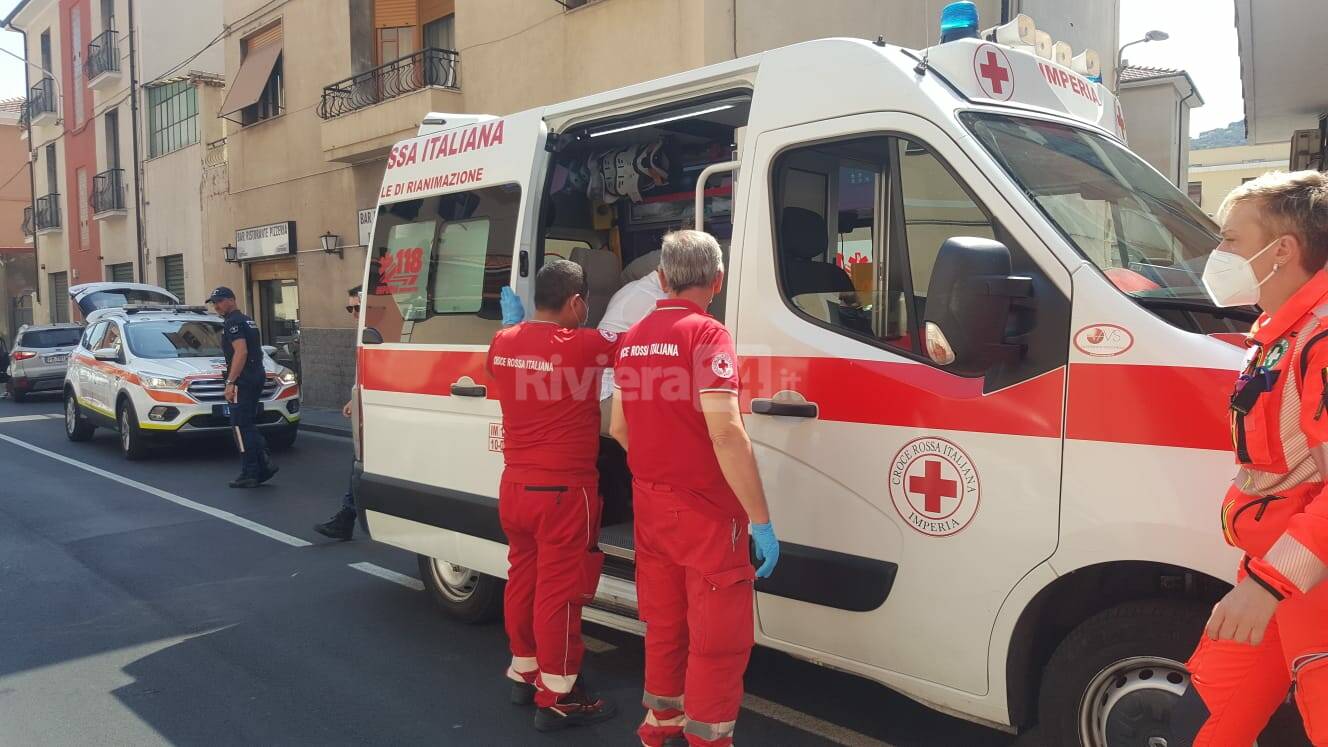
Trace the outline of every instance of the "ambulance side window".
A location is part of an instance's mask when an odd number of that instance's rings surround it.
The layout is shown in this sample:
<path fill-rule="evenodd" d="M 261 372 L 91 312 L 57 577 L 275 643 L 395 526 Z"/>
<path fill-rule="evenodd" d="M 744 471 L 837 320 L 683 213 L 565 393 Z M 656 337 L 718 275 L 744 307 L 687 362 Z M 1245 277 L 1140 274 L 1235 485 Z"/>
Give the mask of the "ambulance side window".
<path fill-rule="evenodd" d="M 921 356 L 919 327 L 925 313 L 926 293 L 940 245 L 953 236 L 997 237 L 992 221 L 948 170 L 924 145 L 903 137 L 882 135 L 809 145 L 782 154 L 775 164 L 773 191 L 775 202 L 777 260 L 781 291 L 794 311 L 814 322 L 853 337 Z"/>
<path fill-rule="evenodd" d="M 501 185 L 470 191 L 382 205 L 374 231 L 374 255 L 370 270 L 369 294 L 366 299 L 366 326 L 378 329 L 386 343 L 425 344 L 487 344 L 501 325 L 500 290 L 509 280 L 520 200 L 520 186 Z"/>

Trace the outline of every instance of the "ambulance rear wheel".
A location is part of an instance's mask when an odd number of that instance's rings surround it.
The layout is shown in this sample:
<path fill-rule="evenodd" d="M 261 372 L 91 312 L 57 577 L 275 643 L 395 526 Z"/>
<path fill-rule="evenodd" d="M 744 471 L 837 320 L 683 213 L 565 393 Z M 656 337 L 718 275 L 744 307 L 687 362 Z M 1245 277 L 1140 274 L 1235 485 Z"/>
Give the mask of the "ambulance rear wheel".
<path fill-rule="evenodd" d="M 475 624 L 490 622 L 501 617 L 504 585 L 502 580 L 449 562 L 418 554 L 419 571 L 424 584 L 436 603 L 448 617 L 464 622 Z"/>
<path fill-rule="evenodd" d="M 1086 747 L 1151 747 L 1171 741 L 1170 712 L 1191 684 L 1184 664 L 1198 643 L 1210 611 L 1206 604 L 1182 600 L 1141 600 L 1121 604 L 1093 616 L 1073 630 L 1055 650 L 1045 670 L 1040 690 L 1039 715 L 1045 745 L 1082 745 Z"/>

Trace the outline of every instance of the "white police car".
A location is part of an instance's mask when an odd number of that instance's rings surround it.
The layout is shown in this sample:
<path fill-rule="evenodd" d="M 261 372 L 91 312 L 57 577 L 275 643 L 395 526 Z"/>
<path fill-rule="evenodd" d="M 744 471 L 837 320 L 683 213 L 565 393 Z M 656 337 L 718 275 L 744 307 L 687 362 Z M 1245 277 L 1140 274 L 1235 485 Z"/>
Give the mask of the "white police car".
<path fill-rule="evenodd" d="M 130 460 L 145 457 L 153 441 L 230 432 L 229 407 L 223 396 L 225 364 L 221 345 L 223 321 L 204 307 L 154 303 L 130 303 L 126 305 L 84 309 L 88 326 L 71 356 L 64 385 L 65 427 L 69 440 L 87 441 L 98 426 L 119 431 L 122 454 Z M 267 348 L 263 357 L 266 380 L 261 399 L 259 424 L 271 448 L 280 450 L 294 444 L 298 430 L 300 405 L 298 375 L 273 361 Z"/>

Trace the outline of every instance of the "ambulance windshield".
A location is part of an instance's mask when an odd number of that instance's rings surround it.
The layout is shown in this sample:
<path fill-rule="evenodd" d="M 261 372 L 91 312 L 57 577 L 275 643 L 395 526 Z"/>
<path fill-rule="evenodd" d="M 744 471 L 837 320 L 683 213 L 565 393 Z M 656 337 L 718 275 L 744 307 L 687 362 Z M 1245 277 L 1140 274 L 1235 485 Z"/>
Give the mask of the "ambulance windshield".
<path fill-rule="evenodd" d="M 1028 196 L 1088 260 L 1094 262 L 1120 290 L 1140 299 L 1185 299 L 1208 303 L 1200 278 L 1208 256 L 1218 243 L 1217 226 L 1178 189 L 1133 154 L 1106 137 L 1063 124 L 984 113 L 963 113 L 964 123 Z"/>

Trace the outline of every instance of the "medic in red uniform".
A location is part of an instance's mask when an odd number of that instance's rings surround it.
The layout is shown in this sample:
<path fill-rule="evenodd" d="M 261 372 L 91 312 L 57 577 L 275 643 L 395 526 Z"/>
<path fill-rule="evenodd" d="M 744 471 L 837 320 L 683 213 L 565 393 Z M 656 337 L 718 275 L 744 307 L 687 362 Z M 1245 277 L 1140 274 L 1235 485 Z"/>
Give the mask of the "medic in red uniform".
<path fill-rule="evenodd" d="M 697 231 L 678 231 L 664 237 L 659 273 L 669 296 L 622 337 L 616 365 L 611 434 L 626 448 L 633 481 L 636 578 L 641 619 L 646 623 L 644 721 L 637 732 L 646 747 L 680 743 L 680 734 L 690 745 L 730 745 L 742 697 L 742 679 L 753 644 L 753 578 L 771 574 L 779 553 L 751 447 L 739 411 L 737 361 L 730 332 L 704 311 L 723 285 L 722 254 L 713 236 Z M 749 520 L 761 569 L 754 571 L 749 558 Z"/>
<path fill-rule="evenodd" d="M 505 467 L 499 491 L 499 517 L 509 544 L 509 572 L 504 601 L 505 624 L 513 660 L 506 676 L 513 681 L 512 702 L 538 704 L 534 725 L 541 731 L 599 722 L 615 713 L 612 704 L 588 694 L 578 679 L 584 648 L 580 630 L 582 606 L 593 599 L 604 560 L 598 548 L 601 506 L 596 465 L 600 424 L 598 392 L 603 369 L 612 363 L 618 336 L 583 327 L 587 314 L 585 274 L 578 264 L 564 260 L 551 260 L 537 273 L 534 318 L 498 332 L 490 347 L 486 365 L 502 407 Z M 505 288 L 504 310 L 515 300 Z"/>
<path fill-rule="evenodd" d="M 1218 306 L 1259 305 L 1263 311 L 1249 338 L 1250 351 L 1230 403 L 1233 442 L 1240 470 L 1222 505 L 1221 518 L 1226 542 L 1244 551 L 1236 587 L 1215 606 L 1203 638 L 1188 665 L 1202 709 L 1187 692 L 1187 704 L 1207 713 L 1192 744 L 1207 747 L 1245 747 L 1254 743 L 1270 717 L 1292 689 L 1312 743 L 1328 746 L 1328 584 L 1323 583 L 1328 565 L 1328 391 L 1328 271 L 1328 174 L 1307 171 L 1269 174 L 1236 188 L 1224 203 L 1223 241 L 1208 260 L 1203 282 Z"/>

